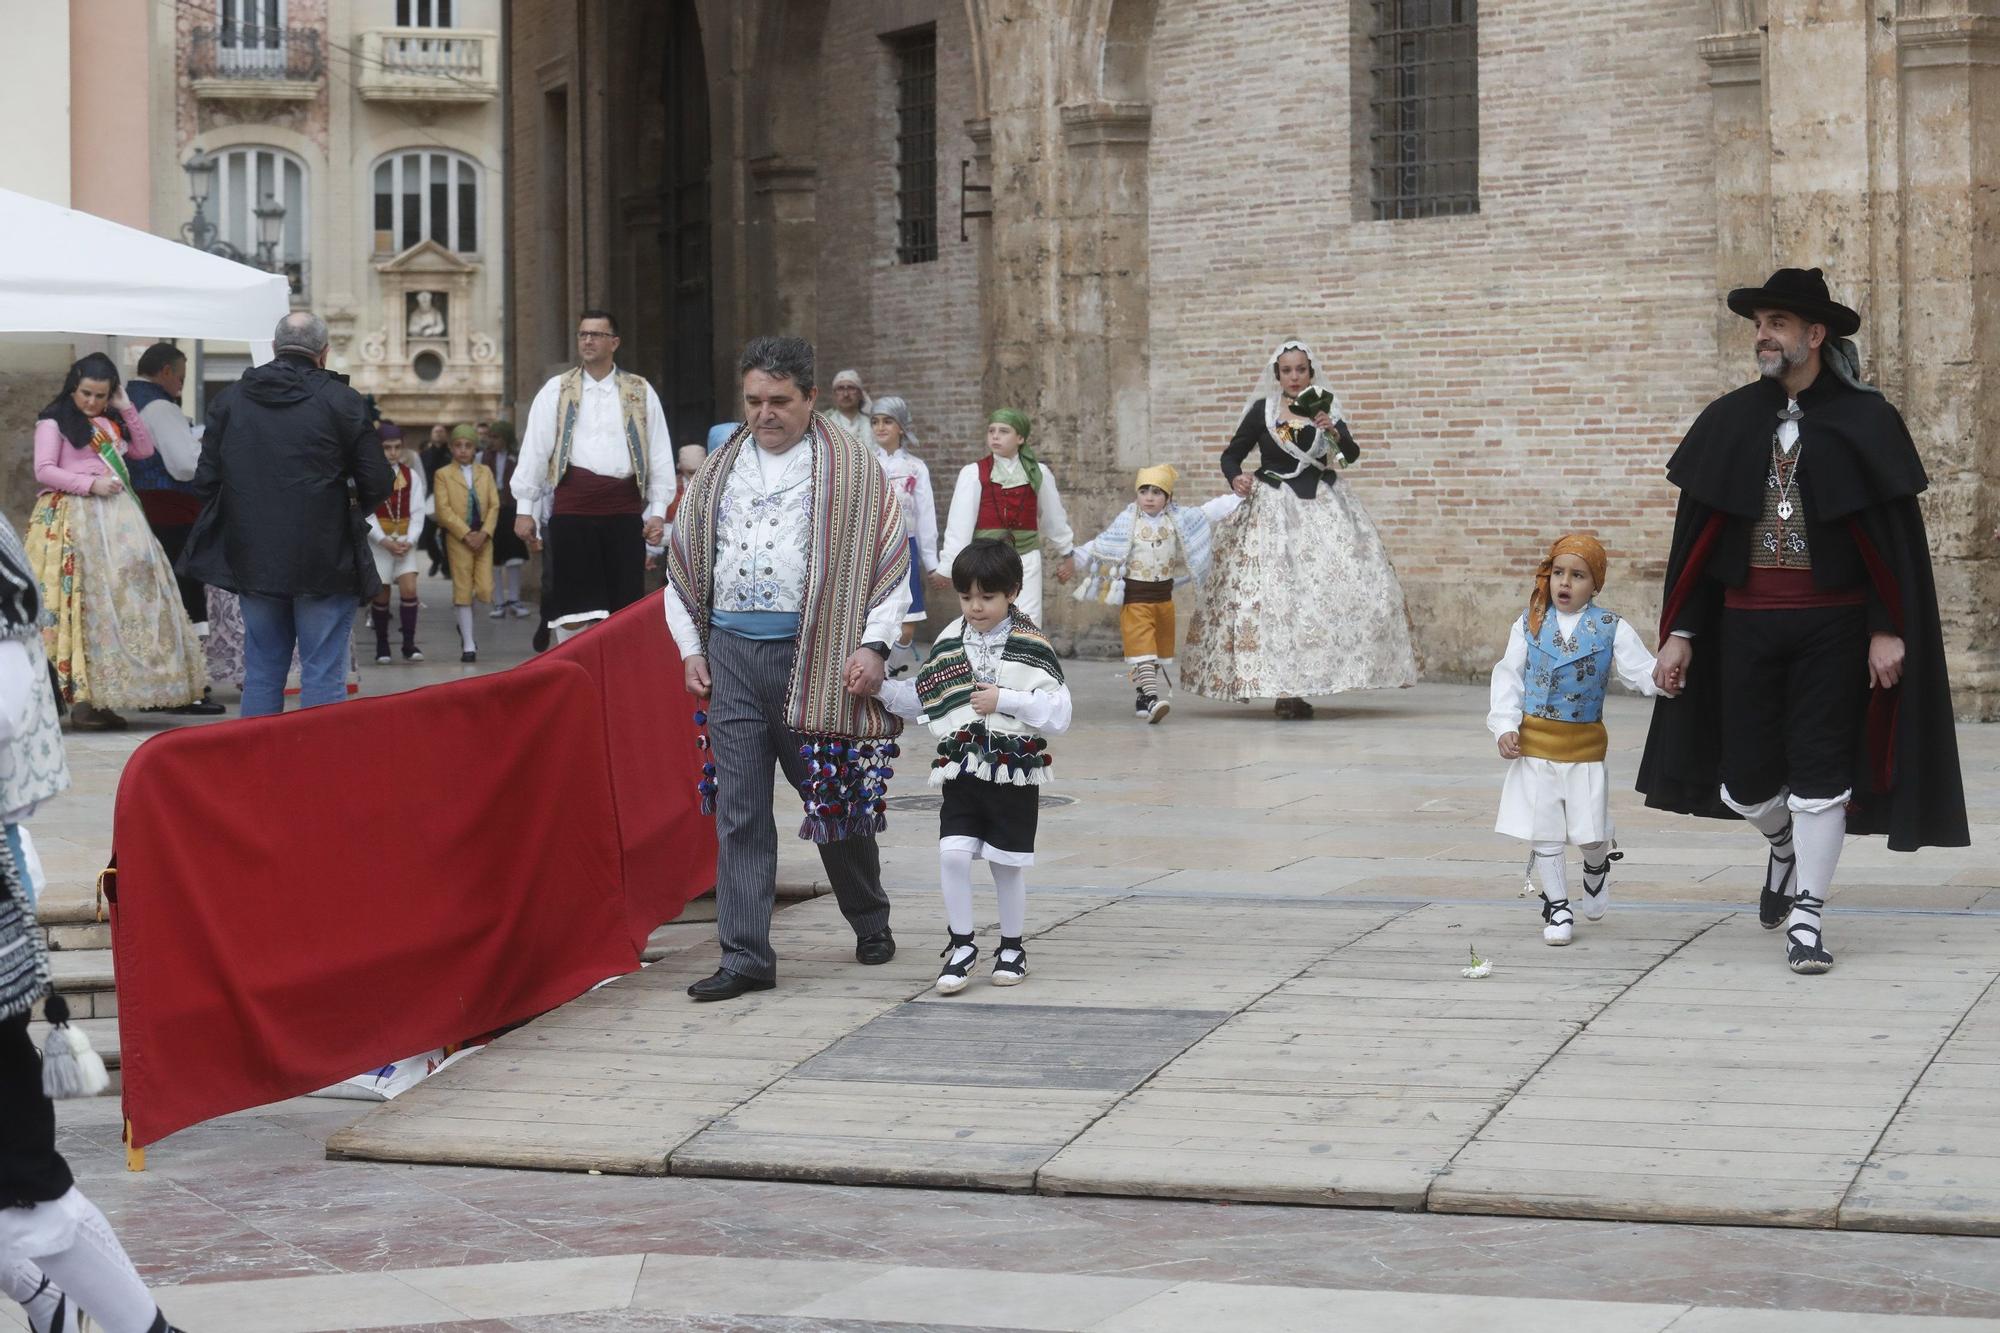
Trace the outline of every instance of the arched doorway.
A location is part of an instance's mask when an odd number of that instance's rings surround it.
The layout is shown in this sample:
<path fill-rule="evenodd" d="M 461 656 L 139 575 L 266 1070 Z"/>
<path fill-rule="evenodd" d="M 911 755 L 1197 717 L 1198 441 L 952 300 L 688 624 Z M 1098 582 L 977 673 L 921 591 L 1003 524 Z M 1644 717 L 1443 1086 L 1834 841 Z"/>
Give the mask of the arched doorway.
<path fill-rule="evenodd" d="M 619 165 L 607 178 L 612 203 L 610 301 L 628 326 L 620 359 L 654 383 L 676 442 L 700 442 L 716 419 L 710 227 L 710 127 L 709 88 L 697 0 L 614 0 L 609 31 L 620 34 L 610 65 L 609 162 Z"/>

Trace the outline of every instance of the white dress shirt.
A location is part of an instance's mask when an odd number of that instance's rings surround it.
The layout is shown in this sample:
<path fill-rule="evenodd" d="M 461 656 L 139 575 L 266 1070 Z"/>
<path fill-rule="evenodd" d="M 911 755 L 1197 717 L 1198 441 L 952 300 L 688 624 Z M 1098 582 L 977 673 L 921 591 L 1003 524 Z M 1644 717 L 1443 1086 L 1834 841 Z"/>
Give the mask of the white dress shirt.
<path fill-rule="evenodd" d="M 961 468 L 948 513 L 946 529 L 938 551 L 937 567 L 948 571 L 959 552 L 974 539 L 982 492 L 977 463 Z M 1052 471 L 1046 463 L 1041 463 L 1041 484 L 1037 490 L 1039 529 L 1043 544 L 1057 560 L 1072 554 L 1074 535 Z"/>
<path fill-rule="evenodd" d="M 1073 722 L 1073 700 L 1066 684 L 1053 691 L 1028 691 L 1000 688 L 996 711 L 1013 718 L 1025 726 L 1043 734 L 1063 734 Z M 990 631 L 980 632 L 961 621 L 959 626 L 968 664 L 978 684 L 994 684 L 999 660 L 1012 627 L 1004 620 Z M 878 700 L 891 712 L 910 721 L 924 721 L 916 683 L 910 679 L 885 678 L 878 691 Z"/>
<path fill-rule="evenodd" d="M 1490 679 L 1488 729 L 1496 740 L 1510 732 L 1517 732 L 1522 724 L 1528 644 L 1523 619 L 1515 618 L 1502 659 L 1495 665 Z M 1645 696 L 1657 696 L 1660 692 L 1652 677 L 1656 660 L 1629 622 L 1620 616 L 1613 639 L 1613 676 L 1630 691 Z M 1556 617 L 1558 631 L 1564 638 L 1572 637 L 1585 610 L 1569 613 L 1559 612 L 1552 605 L 1547 612 Z"/>
<path fill-rule="evenodd" d="M 711 608 L 781 611 L 801 611 L 809 568 L 814 496 L 811 448 L 801 442 L 776 455 L 753 443 L 746 444 L 724 486 L 715 538 L 711 594 Z M 884 600 L 870 609 L 860 642 L 894 643 L 911 598 L 908 581 L 901 580 Z M 700 635 L 690 612 L 671 586 L 662 603 L 669 630 L 683 659 L 704 654 Z M 739 558 L 754 552 L 753 533 L 772 543 L 761 551 L 765 561 L 744 566 Z"/>
<path fill-rule="evenodd" d="M 140 417 L 154 438 L 157 453 L 168 474 L 178 481 L 189 482 L 194 478 L 200 459 L 200 442 L 177 403 L 165 398 L 152 401 L 140 413 Z"/>
<path fill-rule="evenodd" d="M 598 380 L 584 373 L 578 416 L 569 462 L 601 476 L 617 478 L 633 476 L 614 370 Z M 546 482 L 555 449 L 562 376 L 550 379 L 537 394 L 526 421 L 510 487 L 520 514 L 542 514 L 541 504 L 552 489 Z M 650 384 L 646 385 L 648 477 L 644 514 L 647 518 L 664 517 L 676 489 L 675 454 L 660 401 Z"/>

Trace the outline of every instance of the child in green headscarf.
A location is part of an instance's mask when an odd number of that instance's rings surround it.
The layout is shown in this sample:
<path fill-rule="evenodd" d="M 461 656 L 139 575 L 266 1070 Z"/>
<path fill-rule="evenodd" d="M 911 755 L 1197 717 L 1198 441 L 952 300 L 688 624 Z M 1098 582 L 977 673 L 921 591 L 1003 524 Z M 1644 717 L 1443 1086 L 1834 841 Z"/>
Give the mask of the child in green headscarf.
<path fill-rule="evenodd" d="M 1061 558 L 1055 573 L 1065 580 L 1074 573 L 1073 534 L 1051 470 L 1040 462 L 1029 442 L 1033 424 L 1025 414 L 1011 407 L 993 411 L 987 427 L 988 457 L 960 470 L 939 552 L 939 568 L 949 569 L 958 552 L 977 538 L 1010 541 L 1022 558 L 1024 580 L 1014 605 L 1039 625 L 1042 617 L 1042 552 L 1047 545 Z"/>

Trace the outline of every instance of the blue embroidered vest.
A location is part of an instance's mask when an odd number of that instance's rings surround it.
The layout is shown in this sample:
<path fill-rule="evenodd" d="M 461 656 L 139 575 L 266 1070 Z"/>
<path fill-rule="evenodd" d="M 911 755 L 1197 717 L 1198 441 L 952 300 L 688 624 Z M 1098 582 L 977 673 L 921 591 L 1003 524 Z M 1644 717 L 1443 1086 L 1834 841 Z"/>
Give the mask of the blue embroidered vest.
<path fill-rule="evenodd" d="M 192 482 L 183 482 L 173 478 L 157 451 L 146 458 L 127 460 L 127 467 L 132 479 L 134 491 L 142 492 L 171 492 L 192 495 L 197 494 Z M 153 382 L 134 378 L 125 382 L 127 396 L 136 410 L 142 412 L 150 403 L 168 398 L 167 393 Z"/>
<path fill-rule="evenodd" d="M 1522 708 L 1524 716 L 1571 724 L 1601 723 L 1605 696 L 1611 670 L 1618 616 L 1588 604 L 1577 622 L 1574 641 L 1560 637 L 1558 615 L 1552 606 L 1545 615 L 1539 634 L 1529 635 Z"/>

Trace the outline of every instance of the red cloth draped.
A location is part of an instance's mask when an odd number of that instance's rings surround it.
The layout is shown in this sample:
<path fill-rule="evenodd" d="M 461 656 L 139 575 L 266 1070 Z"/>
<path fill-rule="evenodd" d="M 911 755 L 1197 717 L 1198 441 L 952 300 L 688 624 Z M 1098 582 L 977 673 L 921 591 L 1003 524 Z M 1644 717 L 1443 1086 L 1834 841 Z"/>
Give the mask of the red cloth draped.
<path fill-rule="evenodd" d="M 166 733 L 144 744 L 126 765 L 116 801 L 114 934 L 126 1115 L 141 1146 L 205 1119 L 310 1091 L 371 1068 L 521 1021 L 566 1002 L 603 979 L 634 970 L 645 935 L 714 883 L 715 839 L 695 789 L 700 759 L 679 663 L 655 595 L 543 658 L 492 676 L 297 713 Z"/>
<path fill-rule="evenodd" d="M 573 639 L 548 651 L 541 660 L 571 661 L 588 671 L 596 684 L 613 779 L 613 793 L 623 857 L 625 908 L 634 947 L 640 949 L 656 926 L 678 917 L 687 903 L 714 886 L 717 850 L 713 820 L 701 814 L 696 784 L 705 754 L 698 749 L 693 714 L 700 705 L 685 692 L 682 661 L 665 623 L 661 592 L 655 592 Z"/>

